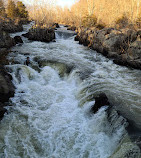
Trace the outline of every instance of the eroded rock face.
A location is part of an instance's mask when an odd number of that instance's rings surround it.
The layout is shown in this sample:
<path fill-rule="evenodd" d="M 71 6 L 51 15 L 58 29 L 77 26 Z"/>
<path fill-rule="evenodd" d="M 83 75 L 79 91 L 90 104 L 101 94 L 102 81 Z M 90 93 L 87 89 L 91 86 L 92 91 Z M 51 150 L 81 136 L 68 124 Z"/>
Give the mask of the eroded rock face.
<path fill-rule="evenodd" d="M 31 29 L 30 29 L 28 33 L 24 34 L 23 35 L 23 36 L 28 38 L 30 40 L 40 41 L 45 42 L 49 42 L 53 40 L 54 38 L 55 40 L 55 33 L 53 29 L 41 28 L 33 28 Z"/>
<path fill-rule="evenodd" d="M 89 47 L 94 50 L 95 50 L 100 53 L 109 58 L 113 58 L 114 59 L 114 63 L 125 66 L 129 66 L 137 69 L 141 69 L 141 30 L 136 31 L 127 28 L 125 29 L 118 30 L 114 28 L 105 28 L 101 30 L 99 30 L 96 28 L 95 27 L 91 28 L 84 28 L 82 27 L 77 29 L 77 35 L 75 38 L 76 41 L 79 41 L 79 43 Z"/>

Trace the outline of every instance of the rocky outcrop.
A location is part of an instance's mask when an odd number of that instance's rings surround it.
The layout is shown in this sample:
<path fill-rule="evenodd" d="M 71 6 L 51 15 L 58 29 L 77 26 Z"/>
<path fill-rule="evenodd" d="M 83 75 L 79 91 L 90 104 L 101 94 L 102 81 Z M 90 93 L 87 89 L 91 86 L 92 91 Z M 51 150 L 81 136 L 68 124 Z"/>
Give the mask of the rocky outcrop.
<path fill-rule="evenodd" d="M 7 20 L 3 21 L 5 20 L 1 21 L 1 24 L 0 25 L 2 30 L 9 33 L 19 32 L 23 31 L 23 29 L 22 22 L 18 21 Z"/>
<path fill-rule="evenodd" d="M 4 108 L 5 102 L 8 102 L 10 97 L 13 97 L 14 95 L 15 88 L 11 80 L 12 80 L 12 76 L 6 72 L 5 68 L 2 66 L 0 66 L 0 119 L 2 119 L 2 116 L 3 118 L 5 111 L 6 113 L 6 109 Z"/>
<path fill-rule="evenodd" d="M 9 36 L 9 34 L 1 30 L 0 31 L 0 48 L 9 48 L 15 45 L 15 43 L 14 39 Z"/>
<path fill-rule="evenodd" d="M 90 28 L 86 28 L 80 27 L 82 28 L 78 28 L 77 32 L 77 36 L 75 38 L 76 41 L 79 41 L 79 43 L 89 47 L 94 50 L 95 50 L 100 53 L 109 58 L 113 58 L 114 63 L 121 65 L 128 66 L 139 69 L 141 69 L 141 30 L 136 31 L 134 30 L 128 29 L 124 29 L 118 30 L 114 28 L 105 28 L 100 30 L 94 27 Z"/>
<path fill-rule="evenodd" d="M 6 72 L 6 70 L 2 67 L 0 67 L 0 84 L 1 82 L 0 87 L 0 102 L 3 103 L 8 101 L 10 97 L 13 97 L 14 95 L 14 88 L 15 90 L 13 83 L 11 82 L 12 78 L 12 76 Z"/>
<path fill-rule="evenodd" d="M 28 33 L 21 35 L 25 37 L 26 37 L 30 40 L 36 41 L 49 42 L 53 40 L 54 38 L 55 40 L 55 33 L 53 29 L 43 28 L 38 28 L 40 27 L 36 28 L 31 28 Z"/>
<path fill-rule="evenodd" d="M 21 37 L 19 36 L 15 36 L 14 39 L 16 44 L 21 43 L 23 43 L 23 41 Z"/>
<path fill-rule="evenodd" d="M 93 107 L 91 109 L 92 112 L 95 113 L 103 106 L 109 106 L 110 104 L 107 97 L 105 93 L 100 93 L 102 94 L 98 94 L 100 95 L 94 98 L 95 99 L 95 103 Z"/>

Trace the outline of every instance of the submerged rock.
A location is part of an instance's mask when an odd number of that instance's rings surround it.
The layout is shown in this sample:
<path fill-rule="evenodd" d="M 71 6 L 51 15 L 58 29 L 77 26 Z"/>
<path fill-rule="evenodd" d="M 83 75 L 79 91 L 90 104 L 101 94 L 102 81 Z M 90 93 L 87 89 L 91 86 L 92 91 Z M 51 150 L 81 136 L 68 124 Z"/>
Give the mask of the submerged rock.
<path fill-rule="evenodd" d="M 93 107 L 91 109 L 92 112 L 95 113 L 103 106 L 109 106 L 110 104 L 107 97 L 105 93 L 101 93 L 101 95 L 100 93 L 98 97 L 95 97 L 95 103 Z"/>

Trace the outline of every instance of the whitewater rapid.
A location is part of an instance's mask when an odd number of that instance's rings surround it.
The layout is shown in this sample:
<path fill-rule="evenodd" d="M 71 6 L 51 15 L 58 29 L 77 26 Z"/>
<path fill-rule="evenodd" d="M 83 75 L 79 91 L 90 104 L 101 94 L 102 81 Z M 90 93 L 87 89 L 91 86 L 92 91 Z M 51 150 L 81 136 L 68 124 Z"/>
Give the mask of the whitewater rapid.
<path fill-rule="evenodd" d="M 7 66 L 13 78 L 13 82 L 16 88 L 15 97 L 11 98 L 10 105 L 13 105 L 7 107 L 8 113 L 0 123 L 0 158 L 118 158 L 135 156 L 135 158 L 140 158 L 140 150 L 136 144 L 131 141 L 126 130 L 128 125 L 127 121 L 114 110 L 108 115 L 106 111 L 107 107 L 106 106 L 100 109 L 96 114 L 93 114 L 89 111 L 94 104 L 94 97 L 101 92 L 105 92 L 111 102 L 119 108 L 123 108 L 123 113 L 129 110 L 128 115 L 136 117 L 137 123 L 140 127 L 140 118 L 138 114 L 141 109 L 140 105 L 141 93 L 140 77 L 141 73 L 139 70 L 133 70 L 113 64 L 114 63 L 97 53 L 77 43 L 73 39 L 74 37 L 72 33 L 65 30 L 62 34 L 56 32 L 56 43 L 47 43 L 35 41 L 29 41 L 23 36 L 24 44 L 15 45 L 8 57 L 11 64 Z M 27 56 L 30 56 L 31 64 L 30 66 L 23 65 Z M 25 24 L 24 28 L 24 34 L 30 26 Z M 21 35 L 22 33 L 11 34 L 10 36 Z M 59 29 L 61 33 L 64 28 L 63 28 Z M 129 153 L 131 149 L 133 153 Z"/>

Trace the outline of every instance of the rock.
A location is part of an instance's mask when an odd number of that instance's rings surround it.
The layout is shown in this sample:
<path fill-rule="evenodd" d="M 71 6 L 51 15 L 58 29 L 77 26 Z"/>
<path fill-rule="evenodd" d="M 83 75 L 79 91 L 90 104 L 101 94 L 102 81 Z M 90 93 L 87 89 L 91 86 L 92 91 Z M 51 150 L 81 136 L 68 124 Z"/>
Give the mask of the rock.
<path fill-rule="evenodd" d="M 76 29 L 76 27 L 74 26 L 70 26 L 66 29 L 69 30 L 75 31 Z"/>
<path fill-rule="evenodd" d="M 54 40 L 53 38 L 52 42 L 56 42 L 55 38 Z"/>
<path fill-rule="evenodd" d="M 51 26 L 58 28 L 60 28 L 60 27 L 58 23 L 55 23 Z"/>
<path fill-rule="evenodd" d="M 135 42 L 131 43 L 129 48 L 128 48 L 127 52 L 129 55 L 130 56 L 135 59 L 136 59 L 140 58 L 141 60 L 141 41 L 138 40 L 140 39 L 136 40 Z"/>
<path fill-rule="evenodd" d="M 79 41 L 79 36 L 77 34 L 74 39 L 75 41 Z"/>
<path fill-rule="evenodd" d="M 26 34 L 22 34 L 22 36 L 28 38 L 29 37 L 29 33 L 24 33 Z"/>
<path fill-rule="evenodd" d="M 111 33 L 107 35 L 105 35 L 105 38 L 102 44 L 105 49 L 107 49 L 107 51 L 115 52 L 113 51 L 117 52 L 120 52 L 122 47 L 123 49 L 125 46 L 125 41 L 124 43 L 125 39 L 125 36 L 121 34 L 116 35 L 116 34 Z"/>
<path fill-rule="evenodd" d="M 4 114 L 8 111 L 6 109 L 1 106 L 3 105 L 0 105 L 0 121 L 4 116 Z"/>
<path fill-rule="evenodd" d="M 9 48 L 15 45 L 15 43 L 14 39 L 9 36 L 9 34 L 1 30 L 0 33 L 0 48 Z"/>
<path fill-rule="evenodd" d="M 100 93 L 98 97 L 95 97 L 95 103 L 93 107 L 91 109 L 92 112 L 95 113 L 103 106 L 107 106 L 108 105 L 109 107 L 110 104 L 107 97 L 105 93 L 101 93 L 101 95 Z"/>
<path fill-rule="evenodd" d="M 7 65 L 8 63 L 8 61 L 6 57 L 9 52 L 6 48 L 0 48 L 0 65 Z"/>
<path fill-rule="evenodd" d="M 64 27 L 69 27 L 69 25 L 64 25 Z"/>
<path fill-rule="evenodd" d="M 19 36 L 15 36 L 14 39 L 16 43 L 16 44 L 21 43 L 23 43 L 23 41 L 21 37 Z"/>
<path fill-rule="evenodd" d="M 108 52 L 108 53 L 107 57 L 110 58 L 117 58 L 119 56 L 117 52 Z"/>
<path fill-rule="evenodd" d="M 9 98 L 14 96 L 15 88 L 11 80 L 12 80 L 12 76 L 6 72 L 6 70 L 2 67 L 0 67 L 0 84 L 1 82 L 0 87 L 0 101 L 1 103 L 8 102 Z"/>
<path fill-rule="evenodd" d="M 9 33 L 19 32 L 23 31 L 23 27 L 20 21 L 18 20 L 4 19 L 6 20 L 2 20 L 0 25 L 1 25 L 2 30 Z"/>
<path fill-rule="evenodd" d="M 39 28 L 34 28 L 30 29 L 28 33 L 23 35 L 25 36 L 23 37 L 26 37 L 30 40 L 36 41 L 49 42 L 51 42 L 54 38 L 55 40 L 55 33 L 53 29 L 44 28 L 40 28 L 38 27 Z"/>
<path fill-rule="evenodd" d="M 74 39 L 75 41 L 79 41 L 79 44 L 84 44 L 82 45 L 87 46 L 96 51 L 100 53 L 109 58 L 113 58 L 114 63 L 125 66 L 132 67 L 138 69 L 140 69 L 141 53 L 141 30 L 132 30 L 128 28 L 118 30 L 114 28 L 106 28 L 99 30 L 94 27 L 92 28 L 87 28 L 81 27 L 77 29 L 77 34 L 75 38 Z"/>

